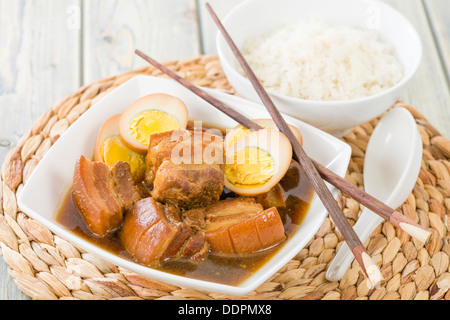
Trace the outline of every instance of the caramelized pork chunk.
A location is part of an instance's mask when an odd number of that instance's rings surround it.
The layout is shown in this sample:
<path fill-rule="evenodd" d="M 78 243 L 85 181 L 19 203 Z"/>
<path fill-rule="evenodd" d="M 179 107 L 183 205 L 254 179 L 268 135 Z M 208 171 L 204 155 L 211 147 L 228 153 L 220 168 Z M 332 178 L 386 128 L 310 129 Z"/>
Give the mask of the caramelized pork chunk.
<path fill-rule="evenodd" d="M 146 159 L 147 168 L 145 182 L 153 188 L 152 195 L 157 201 L 174 205 L 187 209 L 206 206 L 218 201 L 223 191 L 224 184 L 223 163 L 223 138 L 204 132 L 195 132 L 184 130 L 179 130 L 151 135 L 149 149 Z"/>
<path fill-rule="evenodd" d="M 175 147 L 180 141 L 176 137 L 173 133 L 182 132 L 184 131 L 168 131 L 170 132 L 157 133 L 150 136 L 149 147 L 148 152 L 146 158 L 146 164 L 145 181 L 148 186 L 152 187 L 155 178 L 156 172 L 163 161 L 172 159 L 171 158 L 172 151 Z"/>
<path fill-rule="evenodd" d="M 204 237 L 201 233 L 194 232 L 190 226 L 180 220 L 180 213 L 178 208 L 167 204 L 165 205 L 155 201 L 152 197 L 138 201 L 126 214 L 121 232 L 121 238 L 123 245 L 134 261 L 147 266 L 157 266 L 165 261 L 178 258 L 191 258 L 194 260 L 199 260 L 206 256 L 209 248 Z"/>
<path fill-rule="evenodd" d="M 167 160 L 162 163 L 157 172 L 154 182 L 152 195 L 158 202 L 167 203 L 178 206 L 182 208 L 195 208 L 207 206 L 219 200 L 223 191 L 224 183 L 224 179 L 223 172 L 219 165 L 197 164 L 174 164 L 171 160 Z"/>
<path fill-rule="evenodd" d="M 235 199 L 229 199 L 215 203 L 205 209 L 206 223 L 205 232 L 211 251 L 220 254 L 231 255 L 235 254 L 242 255 L 246 255 L 264 250 L 275 246 L 285 240 L 284 226 L 277 210 L 275 207 L 265 210 L 261 205 L 246 198 L 237 198 Z"/>
<path fill-rule="evenodd" d="M 104 237 L 114 232 L 121 227 L 123 219 L 123 212 L 131 207 L 134 203 L 140 199 L 140 195 L 133 181 L 129 164 L 126 162 L 119 161 L 110 170 L 109 166 L 101 162 L 91 162 L 82 155 L 77 162 L 74 170 L 73 197 L 74 202 L 77 208 L 84 220 L 87 227 L 95 236 Z"/>
<path fill-rule="evenodd" d="M 137 201 L 141 199 L 139 188 L 136 186 L 132 175 L 130 166 L 128 162 L 118 161 L 111 169 L 111 173 L 114 183 L 116 194 L 120 201 L 124 212 L 128 211 Z"/>
<path fill-rule="evenodd" d="M 203 208 L 199 208 L 197 209 L 193 209 L 186 211 L 182 214 L 182 220 L 193 228 L 198 231 L 203 230 L 206 226 L 205 210 Z"/>

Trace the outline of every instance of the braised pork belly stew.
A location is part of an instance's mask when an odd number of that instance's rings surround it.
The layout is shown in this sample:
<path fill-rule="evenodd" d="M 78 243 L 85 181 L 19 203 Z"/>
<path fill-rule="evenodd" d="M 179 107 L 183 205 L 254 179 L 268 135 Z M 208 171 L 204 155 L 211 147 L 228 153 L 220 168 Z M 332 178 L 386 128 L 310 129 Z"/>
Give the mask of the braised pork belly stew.
<path fill-rule="evenodd" d="M 93 160 L 81 154 L 74 166 L 73 187 L 67 195 L 58 215 L 58 221 L 77 235 L 117 255 L 148 267 L 187 277 L 231 285 L 238 285 L 256 271 L 279 250 L 300 225 L 309 208 L 314 193 L 297 162 L 292 160 L 292 151 L 286 137 L 279 132 L 271 121 L 266 119 L 262 130 L 251 132 L 241 127 L 225 129 L 199 123 L 187 121 L 187 109 L 178 98 L 159 94 L 145 97 L 132 104 L 123 113 L 108 120 L 97 137 Z"/>

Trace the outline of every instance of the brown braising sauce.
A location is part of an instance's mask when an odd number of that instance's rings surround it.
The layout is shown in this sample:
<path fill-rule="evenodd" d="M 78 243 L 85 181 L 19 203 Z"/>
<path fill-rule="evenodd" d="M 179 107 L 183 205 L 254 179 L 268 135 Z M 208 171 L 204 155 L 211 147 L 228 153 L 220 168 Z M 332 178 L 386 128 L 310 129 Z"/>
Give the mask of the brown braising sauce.
<path fill-rule="evenodd" d="M 164 263 L 155 269 L 186 277 L 230 285 L 239 285 L 266 263 L 284 244 L 284 243 L 270 249 L 244 257 L 226 257 L 210 254 L 206 260 L 201 262 L 194 262 L 190 260 L 175 260 Z M 314 194 L 313 189 L 307 180 L 300 166 L 297 162 L 292 161 L 289 169 L 284 177 L 279 183 L 284 192 L 285 207 L 277 207 L 283 222 L 287 240 L 291 237 L 303 220 L 307 213 Z M 98 238 L 91 234 L 87 228 L 72 199 L 72 189 L 67 194 L 57 215 L 57 221 L 78 236 L 107 251 L 131 261 L 130 257 L 124 249 L 120 240 L 120 229 L 114 235 L 104 238 Z M 222 195 L 222 200 L 229 198 L 237 197 L 237 195 L 225 189 Z"/>

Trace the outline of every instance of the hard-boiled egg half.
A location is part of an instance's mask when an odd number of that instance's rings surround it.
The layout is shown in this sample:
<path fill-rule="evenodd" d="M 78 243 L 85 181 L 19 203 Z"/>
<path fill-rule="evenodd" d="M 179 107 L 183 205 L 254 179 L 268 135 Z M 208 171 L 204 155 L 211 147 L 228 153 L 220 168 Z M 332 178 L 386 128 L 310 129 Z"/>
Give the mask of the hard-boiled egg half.
<path fill-rule="evenodd" d="M 225 144 L 227 147 L 233 145 L 238 140 L 252 131 L 241 125 L 238 125 L 233 129 L 228 132 L 225 138 Z M 258 124 L 263 128 L 270 128 L 276 130 L 278 130 L 276 123 L 271 119 L 254 119 L 252 121 Z M 290 129 L 298 140 L 299 140 L 300 144 L 303 144 L 303 138 L 301 134 L 297 128 L 289 124 Z"/>
<path fill-rule="evenodd" d="M 121 117 L 119 127 L 121 137 L 128 147 L 140 153 L 144 154 L 148 151 L 149 139 L 152 134 L 182 129 L 186 129 L 188 122 L 188 111 L 184 103 L 179 99 L 170 95 L 159 93 L 146 96 L 132 103 L 124 112 Z"/>
<path fill-rule="evenodd" d="M 226 162 L 224 166 L 225 178 L 225 187 L 239 195 L 248 196 L 255 196 L 269 191 L 284 177 L 290 165 L 292 158 L 292 148 L 290 142 L 286 136 L 278 130 L 268 128 L 252 132 L 244 135 L 231 145 L 226 145 Z"/>
<path fill-rule="evenodd" d="M 120 136 L 119 130 L 119 126 L 121 115 L 119 114 L 108 119 L 103 125 L 97 138 L 94 153 L 94 160 L 102 162 L 112 167 L 117 161 L 127 161 L 130 165 L 132 174 L 134 181 L 142 181 L 144 177 L 146 165 L 145 162 L 145 156 L 130 149 L 123 141 Z"/>

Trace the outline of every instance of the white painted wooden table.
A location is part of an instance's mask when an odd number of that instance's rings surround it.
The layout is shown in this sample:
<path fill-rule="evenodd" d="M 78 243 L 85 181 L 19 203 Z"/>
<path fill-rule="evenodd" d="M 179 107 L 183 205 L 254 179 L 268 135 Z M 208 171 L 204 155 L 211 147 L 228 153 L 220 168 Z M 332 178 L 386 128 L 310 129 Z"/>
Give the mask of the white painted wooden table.
<path fill-rule="evenodd" d="M 132 53 L 137 47 L 160 61 L 185 58 L 215 52 L 214 40 L 216 28 L 204 8 L 205 0 L 26 0 L 19 1 L 0 0 L 0 166 L 4 157 L 39 117 L 59 99 L 80 87 L 95 80 L 118 74 L 146 64 Z M 418 30 L 424 44 L 424 58 L 420 69 L 409 89 L 402 98 L 423 113 L 434 126 L 445 136 L 450 137 L 450 0 L 383 0 L 404 14 Z M 28 299 L 17 287 L 8 273 L 8 266 L 0 256 L 0 300 L 23 300 Z M 228 11 L 243 0 L 209 0 L 211 4 L 220 17 L 224 16 Z"/>

